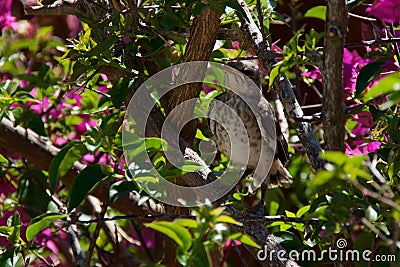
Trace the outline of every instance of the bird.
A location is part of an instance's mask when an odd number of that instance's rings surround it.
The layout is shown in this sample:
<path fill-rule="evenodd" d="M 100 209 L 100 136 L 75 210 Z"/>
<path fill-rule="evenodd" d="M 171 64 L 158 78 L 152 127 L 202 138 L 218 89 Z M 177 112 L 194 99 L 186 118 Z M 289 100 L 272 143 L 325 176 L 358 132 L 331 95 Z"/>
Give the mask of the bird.
<path fill-rule="evenodd" d="M 209 129 L 211 133 L 211 138 L 215 143 L 217 150 L 229 157 L 231 161 L 235 161 L 247 165 L 245 174 L 247 174 L 259 181 L 263 181 L 263 186 L 269 188 L 292 183 L 293 179 L 285 166 L 289 158 L 287 143 L 283 135 L 271 105 L 262 94 L 261 89 L 261 76 L 257 63 L 248 60 L 229 62 L 227 65 L 240 72 L 233 75 L 226 75 L 225 79 L 226 91 L 216 96 L 211 102 L 209 107 L 207 116 Z M 239 139 L 233 142 L 235 135 L 238 134 L 243 125 L 247 133 L 248 143 L 244 143 Z M 252 93 L 247 90 L 260 90 L 257 92 L 258 98 L 254 100 L 256 112 L 246 103 L 250 101 L 244 98 L 251 98 Z M 238 115 L 226 114 L 227 110 L 218 105 L 219 100 L 230 108 Z M 251 86 L 243 86 L 244 75 L 249 77 L 254 84 Z M 239 152 L 246 149 L 244 145 L 249 145 L 249 152 L 248 157 Z M 250 187 L 250 191 L 254 191 L 261 184 L 256 184 L 256 186 Z M 236 153 L 232 153 L 231 142 L 236 148 Z M 228 89 L 229 86 L 235 86 L 240 87 L 233 90 Z M 259 168 L 260 172 L 255 171 Z M 276 135 L 276 144 L 274 139 Z"/>

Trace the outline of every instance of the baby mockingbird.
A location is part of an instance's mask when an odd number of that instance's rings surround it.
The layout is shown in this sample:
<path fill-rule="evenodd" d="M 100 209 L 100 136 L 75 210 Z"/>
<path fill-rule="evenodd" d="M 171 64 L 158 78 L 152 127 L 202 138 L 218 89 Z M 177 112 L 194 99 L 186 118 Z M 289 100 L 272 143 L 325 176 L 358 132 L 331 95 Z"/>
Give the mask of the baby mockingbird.
<path fill-rule="evenodd" d="M 262 180 L 265 178 L 264 183 L 269 188 L 275 185 L 282 186 L 283 184 L 292 182 L 292 177 L 284 166 L 288 159 L 287 143 L 282 134 L 269 102 L 262 96 L 256 103 L 257 112 L 261 126 L 261 130 L 254 113 L 246 102 L 235 93 L 227 88 L 226 92 L 219 95 L 211 102 L 208 113 L 208 118 L 218 118 L 218 121 L 213 119 L 209 119 L 209 127 L 212 134 L 212 138 L 215 142 L 217 150 L 230 157 L 232 161 L 239 161 L 247 163 L 247 170 L 252 176 L 257 175 L 254 171 L 258 165 L 267 170 L 271 166 L 267 177 L 256 177 Z M 241 92 L 249 89 L 261 90 L 261 85 L 260 72 L 257 65 L 250 61 L 229 62 L 228 65 L 238 70 L 242 73 L 250 78 L 257 86 L 249 87 L 235 88 Z M 242 156 L 241 153 L 235 153 L 239 155 L 231 155 L 231 147 L 232 135 L 244 124 L 247 132 L 249 149 L 249 154 Z M 274 156 L 272 150 L 263 151 L 267 153 L 261 153 L 261 147 L 267 148 L 275 145 L 269 141 L 273 139 L 270 128 L 273 132 L 276 127 L 276 151 Z M 227 115 L 226 110 L 217 106 L 216 100 L 221 101 L 232 109 L 238 116 Z M 236 142 L 234 146 L 245 146 L 243 144 Z M 229 83 L 227 75 L 224 83 Z M 230 84 L 241 84 L 234 81 Z M 238 122 L 238 117 L 244 123 Z M 262 146 L 262 142 L 265 142 L 266 146 Z M 224 123 L 229 129 L 223 127 Z M 227 135 L 230 130 L 231 136 Z M 243 92 L 244 95 L 250 92 Z M 269 125 L 272 123 L 276 125 Z"/>

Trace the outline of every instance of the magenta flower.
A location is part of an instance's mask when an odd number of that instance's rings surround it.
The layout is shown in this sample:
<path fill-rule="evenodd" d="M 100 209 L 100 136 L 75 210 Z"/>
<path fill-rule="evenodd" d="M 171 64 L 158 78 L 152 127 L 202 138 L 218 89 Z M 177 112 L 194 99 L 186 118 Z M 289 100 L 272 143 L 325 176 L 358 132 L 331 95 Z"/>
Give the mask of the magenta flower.
<path fill-rule="evenodd" d="M 370 112 L 361 112 L 359 113 L 354 115 L 353 118 L 350 119 L 353 121 L 357 121 L 358 123 L 356 127 L 354 128 L 352 132 L 353 134 L 361 136 L 366 134 L 370 132 L 370 128 L 374 125 L 374 122 L 372 116 Z"/>
<path fill-rule="evenodd" d="M 357 155 L 363 155 L 375 152 L 377 151 L 382 143 L 378 141 L 374 141 L 367 143 L 363 140 L 355 140 L 357 141 L 353 141 L 353 143 L 355 146 L 355 148 L 351 148 L 349 144 L 347 142 L 346 145 L 346 154 L 350 156 Z"/>
<path fill-rule="evenodd" d="M 74 38 L 78 37 L 79 31 L 80 33 L 83 29 L 83 27 L 80 21 L 76 16 L 72 15 L 67 15 L 66 20 L 68 26 L 70 30 L 69 37 Z"/>
<path fill-rule="evenodd" d="M 322 82 L 322 75 L 319 69 L 317 68 L 315 68 L 315 69 L 305 73 L 302 73 L 301 76 L 314 79 L 320 82 Z"/>
<path fill-rule="evenodd" d="M 15 17 L 12 16 L 11 7 L 12 9 L 12 0 L 1 0 L 0 3 L 0 26 L 1 30 L 4 30 L 11 29 L 15 31 L 17 30 L 18 24 Z"/>
<path fill-rule="evenodd" d="M 370 15 L 374 16 L 379 19 L 385 22 L 390 23 L 396 23 L 400 21 L 400 1 L 398 0 L 377 0 L 379 1 L 375 1 L 373 6 L 366 9 L 366 12 Z"/>
<path fill-rule="evenodd" d="M 240 42 L 238 41 L 232 41 L 232 48 L 236 50 L 239 50 L 240 48 Z"/>
<path fill-rule="evenodd" d="M 355 50 L 351 52 L 344 48 L 343 63 L 343 74 L 344 96 L 344 101 L 347 102 L 351 101 L 353 95 L 356 88 L 356 83 L 358 75 L 362 67 L 366 65 L 371 62 L 371 60 L 365 59 L 358 55 L 357 51 Z"/>

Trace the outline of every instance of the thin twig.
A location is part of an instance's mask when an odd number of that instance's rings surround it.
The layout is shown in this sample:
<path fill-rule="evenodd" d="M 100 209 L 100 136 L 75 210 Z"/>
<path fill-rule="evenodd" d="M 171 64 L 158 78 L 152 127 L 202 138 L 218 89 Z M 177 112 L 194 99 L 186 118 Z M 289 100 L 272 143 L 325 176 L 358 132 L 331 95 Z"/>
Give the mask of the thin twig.
<path fill-rule="evenodd" d="M 376 19 L 363 16 L 359 15 L 354 13 L 348 12 L 349 16 L 352 17 L 357 18 L 362 20 L 375 22 L 376 20 Z"/>
<path fill-rule="evenodd" d="M 132 222 L 132 224 L 138 236 L 141 243 L 141 246 L 144 247 L 146 253 L 151 262 L 155 262 L 154 259 L 154 258 L 148 247 L 147 248 L 145 240 L 136 222 Z"/>
<path fill-rule="evenodd" d="M 126 220 L 126 219 L 131 220 L 150 221 L 154 221 L 155 219 L 162 220 L 186 219 L 196 219 L 196 216 L 190 215 L 184 215 L 162 214 L 150 215 L 144 216 L 133 214 L 131 215 L 122 215 L 110 217 L 99 218 L 87 220 L 78 220 L 72 223 L 79 224 L 89 224 L 109 221 Z M 244 215 L 242 216 L 237 216 L 232 218 L 243 221 L 254 221 L 275 222 L 279 221 L 295 223 L 301 223 L 313 225 L 321 223 L 318 219 L 306 220 L 302 218 L 297 218 L 289 217 L 281 215 L 273 216 L 251 215 Z"/>
<path fill-rule="evenodd" d="M 248 267 L 248 266 L 245 259 L 244 258 L 237 245 L 235 242 L 236 241 L 230 241 L 232 242 L 236 252 L 241 260 L 242 264 L 242 266 L 247 267 Z"/>
<path fill-rule="evenodd" d="M 257 0 L 256 5 L 258 15 L 259 25 L 260 31 L 264 40 L 266 40 L 265 29 L 264 30 L 263 19 L 264 21 L 263 17 L 261 5 L 261 1 L 259 0 Z"/>
<path fill-rule="evenodd" d="M 383 196 L 382 195 L 372 191 L 362 185 L 356 180 L 349 180 L 350 183 L 356 188 L 363 193 L 363 194 L 378 200 L 379 201 L 386 204 L 391 207 L 399 211 L 400 211 L 400 205 L 398 204 L 392 200 Z"/>
<path fill-rule="evenodd" d="M 273 59 L 282 58 L 283 56 L 283 54 L 279 53 L 271 52 L 267 54 L 262 56 L 249 56 L 245 57 L 229 58 L 221 58 L 222 61 L 232 61 L 249 60 L 253 60 L 262 58 L 269 59 Z"/>
<path fill-rule="evenodd" d="M 399 241 L 395 241 L 391 239 L 386 236 L 377 228 L 367 219 L 364 217 L 360 219 L 364 224 L 366 226 L 373 232 L 376 234 L 389 246 L 395 245 L 396 247 L 400 249 L 400 243 Z"/>
<path fill-rule="evenodd" d="M 85 267 L 90 267 L 90 263 L 93 253 L 96 243 L 98 237 L 100 233 L 101 227 L 101 223 L 97 224 L 93 234 L 91 238 L 89 248 L 87 252 L 84 264 Z M 103 204 L 103 206 L 99 215 L 99 218 L 103 218 L 105 216 L 108 206 L 108 201 L 106 200 Z"/>
<path fill-rule="evenodd" d="M 399 44 L 398 46 L 397 42 L 393 42 L 395 43 L 392 43 L 392 46 L 395 52 L 397 58 L 397 62 L 400 62 L 400 53 Z M 389 28 L 390 32 L 392 38 L 395 38 L 395 30 L 393 24 L 394 23 L 392 23 Z"/>
<path fill-rule="evenodd" d="M 343 46 L 346 48 L 354 48 L 368 46 L 378 45 L 386 43 L 390 43 L 388 44 L 400 42 L 400 38 L 398 37 L 394 37 L 392 38 L 381 38 L 373 40 L 369 40 L 351 43 L 348 43 Z"/>
<path fill-rule="evenodd" d="M 70 240 L 71 244 L 71 248 L 75 258 L 76 262 L 76 264 L 78 267 L 83 266 L 85 258 L 83 256 L 79 241 L 75 231 L 73 227 L 75 227 L 74 226 L 70 224 L 67 228 L 67 234 Z"/>

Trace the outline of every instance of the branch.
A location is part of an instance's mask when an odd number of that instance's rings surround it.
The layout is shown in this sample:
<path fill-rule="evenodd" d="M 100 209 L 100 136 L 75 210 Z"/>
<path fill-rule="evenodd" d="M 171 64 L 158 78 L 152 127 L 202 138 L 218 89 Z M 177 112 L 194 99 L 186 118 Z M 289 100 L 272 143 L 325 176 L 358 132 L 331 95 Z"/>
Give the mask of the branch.
<path fill-rule="evenodd" d="M 242 0 L 236 0 L 244 9 L 246 16 L 245 18 L 240 14 L 238 14 L 242 23 L 241 28 L 248 41 L 251 45 L 254 52 L 256 53 L 265 68 L 269 73 L 276 61 L 267 56 L 271 54 L 270 48 L 270 44 L 268 44 L 267 40 L 264 40 L 260 31 L 252 19 L 250 12 L 246 3 Z M 310 124 L 305 122 L 296 121 L 294 124 L 295 129 L 305 149 L 312 166 L 315 170 L 323 167 L 324 161 L 319 156 L 322 150 L 313 132 Z M 277 80 L 274 85 L 278 93 L 288 116 L 294 118 L 302 118 L 304 114 L 299 104 L 293 91 L 293 88 L 288 78 L 284 74 L 282 77 Z"/>
<path fill-rule="evenodd" d="M 103 6 L 93 0 L 58 0 L 53 3 L 49 5 L 37 6 L 30 6 L 25 8 L 25 13 L 28 15 L 63 15 L 70 14 L 74 15 L 77 13 L 81 13 L 96 19 L 99 20 L 104 18 L 108 11 L 110 11 L 109 7 Z"/>
<path fill-rule="evenodd" d="M 322 74 L 323 78 L 323 105 L 322 112 L 325 116 L 324 126 L 323 124 L 325 147 L 326 150 L 341 151 L 345 151 L 345 131 L 344 124 L 346 119 L 345 115 L 343 99 L 343 81 L 342 77 L 343 59 L 343 50 L 347 25 L 348 14 L 345 0 L 329 0 L 328 3 L 324 47 L 324 62 Z"/>
<path fill-rule="evenodd" d="M 38 169 L 44 170 L 48 170 L 51 163 L 55 155 L 57 155 L 60 149 L 41 139 L 39 135 L 29 129 L 26 129 L 20 126 L 14 126 L 10 120 L 3 118 L 0 124 L 0 146 L 21 156 L 26 159 Z M 131 193 L 125 197 L 121 197 L 114 203 L 111 206 L 122 212 L 127 214 L 134 213 L 143 214 L 164 212 L 162 206 L 152 201 L 150 201 L 139 207 L 137 204 L 140 198 L 139 194 Z M 73 167 L 61 180 L 63 184 L 70 188 L 72 185 L 75 178 L 86 166 L 78 162 L 75 162 Z M 102 187 L 98 187 L 91 193 L 103 201 L 108 195 L 108 191 Z"/>
<path fill-rule="evenodd" d="M 391 44 L 395 43 L 400 42 L 400 37 L 394 37 L 390 38 L 381 38 L 374 40 L 369 40 L 351 43 L 344 44 L 344 47 L 347 48 L 354 48 L 368 46 L 373 46 L 383 44 Z"/>
<path fill-rule="evenodd" d="M 168 221 L 176 219 L 196 219 L 196 216 L 190 215 L 185 215 L 163 214 L 156 214 L 152 215 L 150 214 L 145 216 L 134 214 L 129 215 L 121 215 L 110 217 L 101 218 L 85 220 L 77 220 L 72 223 L 75 224 L 89 224 L 103 222 L 122 220 L 150 221 L 159 220 L 168 220 Z M 276 222 L 298 223 L 302 223 L 308 225 L 319 225 L 320 221 L 317 219 L 306 220 L 302 218 L 289 217 L 281 215 L 271 216 L 251 215 L 243 215 L 243 214 L 232 218 L 238 220 L 242 220 L 255 222 L 256 221 L 262 221 L 267 223 Z"/>

